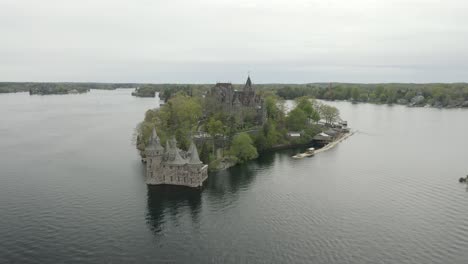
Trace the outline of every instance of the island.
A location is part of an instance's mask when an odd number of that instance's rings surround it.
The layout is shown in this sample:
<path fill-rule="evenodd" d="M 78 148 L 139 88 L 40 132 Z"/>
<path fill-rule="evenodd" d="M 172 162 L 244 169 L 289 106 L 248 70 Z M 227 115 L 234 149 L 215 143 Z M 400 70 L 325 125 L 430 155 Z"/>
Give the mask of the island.
<path fill-rule="evenodd" d="M 340 139 L 350 131 L 340 117 L 338 109 L 305 96 L 296 99 L 295 107 L 289 111 L 285 106 L 284 101 L 271 91 L 257 91 L 249 76 L 240 90 L 230 83 L 217 83 L 206 92 L 182 91 L 171 93 L 166 103 L 159 108 L 147 110 L 143 121 L 136 127 L 136 146 L 147 168 L 146 184 L 167 184 L 200 187 L 205 179 L 208 171 L 221 170 L 256 158 L 263 153 L 277 149 L 304 146 L 313 146 L 320 148 Z"/>
<path fill-rule="evenodd" d="M 90 89 L 86 87 L 55 84 L 44 84 L 42 85 L 34 85 L 36 86 L 30 88 L 29 90 L 29 94 L 32 95 L 41 95 L 60 94 L 78 94 L 85 93 L 90 91 Z"/>
<path fill-rule="evenodd" d="M 65 94 L 77 94 L 89 92 L 91 89 L 112 90 L 119 88 L 133 88 L 137 86 L 137 84 L 127 83 L 102 83 L 60 82 L 0 82 L 0 93 L 6 93 L 27 92 L 31 95 L 42 95 Z"/>
<path fill-rule="evenodd" d="M 134 91 L 130 94 L 133 96 L 140 97 L 155 97 L 157 92 L 160 90 L 157 86 L 148 85 L 144 85 L 142 86 L 136 87 Z"/>

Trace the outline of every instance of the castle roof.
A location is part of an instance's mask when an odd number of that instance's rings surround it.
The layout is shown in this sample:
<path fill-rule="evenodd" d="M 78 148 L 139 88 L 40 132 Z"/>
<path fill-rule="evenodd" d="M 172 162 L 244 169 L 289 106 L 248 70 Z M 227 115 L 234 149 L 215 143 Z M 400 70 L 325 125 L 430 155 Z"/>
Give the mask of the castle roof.
<path fill-rule="evenodd" d="M 175 152 L 174 160 L 171 161 L 172 164 L 183 165 L 181 164 L 186 164 L 187 162 L 186 160 L 182 158 L 180 154 L 178 149 L 176 147 Z"/>
<path fill-rule="evenodd" d="M 223 87 L 230 88 L 232 87 L 232 83 L 216 83 L 215 87 Z"/>
<path fill-rule="evenodd" d="M 169 141 L 166 141 L 166 149 L 165 147 L 166 152 L 169 152 L 170 148 L 170 146 Z"/>
<path fill-rule="evenodd" d="M 169 142 L 171 148 L 173 149 L 177 149 L 177 141 L 174 136 L 173 136 Z"/>
<path fill-rule="evenodd" d="M 166 142 L 166 153 L 168 156 L 168 162 L 172 164 L 181 165 L 186 164 L 187 162 L 187 160 L 183 158 L 180 154 L 180 150 L 177 147 L 177 142 L 174 136 L 172 139 Z"/>
<path fill-rule="evenodd" d="M 147 150 L 159 150 L 163 149 L 163 148 L 160 143 L 160 140 L 156 132 L 156 130 L 154 127 L 152 133 L 150 137 L 148 146 L 144 149 Z"/>
<path fill-rule="evenodd" d="M 156 130 L 154 126 L 153 128 L 151 138 L 154 140 L 158 140 L 159 142 L 159 138 L 156 132 Z"/>
<path fill-rule="evenodd" d="M 176 149 L 177 148 L 173 147 L 172 140 L 168 140 L 167 142 L 166 140 L 166 144 L 165 153 L 168 154 L 170 159 L 172 159 L 174 157 L 176 150 Z"/>
<path fill-rule="evenodd" d="M 245 86 L 252 86 L 252 82 L 251 81 L 250 76 L 248 76 Z"/>
<path fill-rule="evenodd" d="M 190 156 L 189 163 L 192 164 L 200 164 L 202 163 L 199 158 L 198 152 L 195 144 L 192 142 L 190 147 L 189 150 Z"/>

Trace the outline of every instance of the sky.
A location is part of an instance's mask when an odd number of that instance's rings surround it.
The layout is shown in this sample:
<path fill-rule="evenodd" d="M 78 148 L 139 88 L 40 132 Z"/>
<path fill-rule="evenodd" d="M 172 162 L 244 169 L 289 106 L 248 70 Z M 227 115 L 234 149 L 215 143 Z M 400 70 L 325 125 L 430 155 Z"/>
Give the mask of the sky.
<path fill-rule="evenodd" d="M 10 0 L 0 0 L 0 81 L 150 82 L 155 83 L 185 83 L 244 82 L 249 71 L 254 83 L 358 82 L 363 83 L 388 82 L 468 82 L 468 0 L 251 0 Z"/>

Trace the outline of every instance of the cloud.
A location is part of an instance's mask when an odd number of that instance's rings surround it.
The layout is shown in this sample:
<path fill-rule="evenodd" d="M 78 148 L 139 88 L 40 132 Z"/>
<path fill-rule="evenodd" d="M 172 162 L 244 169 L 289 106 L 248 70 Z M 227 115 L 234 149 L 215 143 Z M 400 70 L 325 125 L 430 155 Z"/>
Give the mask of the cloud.
<path fill-rule="evenodd" d="M 229 77 L 239 82 L 250 69 L 259 82 L 289 82 L 342 81 L 373 82 L 416 81 L 420 82 L 443 81 L 467 81 L 460 72 L 468 70 L 468 19 L 465 15 L 468 7 L 464 0 L 405 0 L 328 0 L 316 1 L 294 0 L 285 1 L 273 0 L 210 0 L 192 1 L 186 0 L 138 1 L 108 0 L 60 0 L 3 0 L 0 4 L 0 31 L 2 38 L 0 42 L 0 81 L 92 81 L 211 82 Z"/>

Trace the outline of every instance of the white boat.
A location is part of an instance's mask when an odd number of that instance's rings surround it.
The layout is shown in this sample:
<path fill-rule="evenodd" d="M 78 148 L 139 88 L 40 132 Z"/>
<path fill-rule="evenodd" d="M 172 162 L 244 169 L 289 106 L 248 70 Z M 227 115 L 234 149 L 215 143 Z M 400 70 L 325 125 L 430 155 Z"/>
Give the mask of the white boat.
<path fill-rule="evenodd" d="M 306 157 L 310 157 L 314 155 L 315 151 L 315 149 L 313 148 L 308 148 L 306 152 L 302 153 L 299 153 L 293 156 L 293 158 L 297 159 L 301 159 Z"/>

